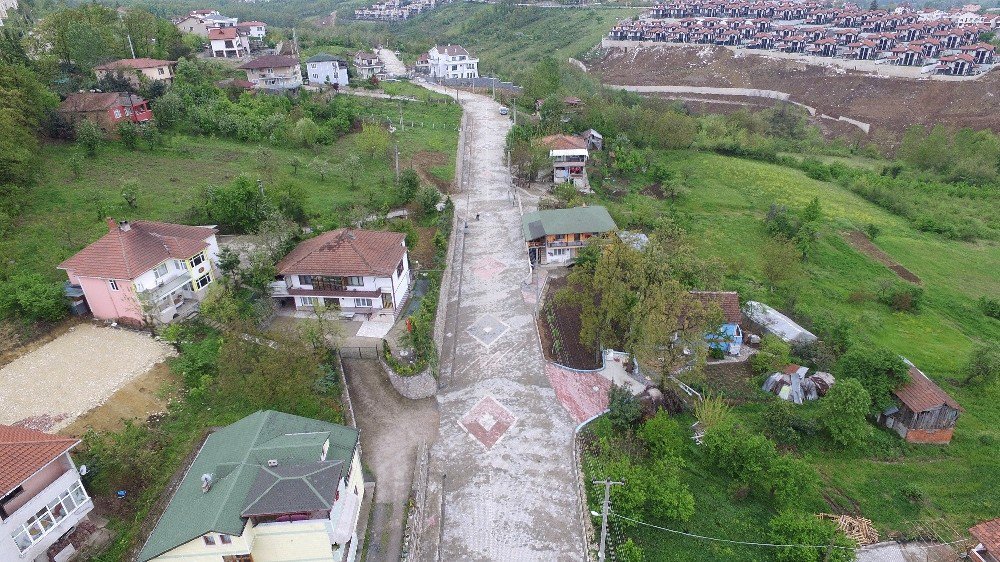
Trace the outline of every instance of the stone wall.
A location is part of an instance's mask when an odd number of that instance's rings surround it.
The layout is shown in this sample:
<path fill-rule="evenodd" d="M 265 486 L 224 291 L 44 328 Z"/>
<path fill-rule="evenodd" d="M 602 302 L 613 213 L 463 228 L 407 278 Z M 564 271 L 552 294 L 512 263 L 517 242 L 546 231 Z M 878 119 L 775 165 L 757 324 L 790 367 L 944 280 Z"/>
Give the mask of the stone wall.
<path fill-rule="evenodd" d="M 392 385 L 403 397 L 415 400 L 432 397 L 436 395 L 437 391 L 437 381 L 429 368 L 419 374 L 407 376 L 397 375 L 381 356 L 378 360 L 383 369 L 387 374 Z"/>

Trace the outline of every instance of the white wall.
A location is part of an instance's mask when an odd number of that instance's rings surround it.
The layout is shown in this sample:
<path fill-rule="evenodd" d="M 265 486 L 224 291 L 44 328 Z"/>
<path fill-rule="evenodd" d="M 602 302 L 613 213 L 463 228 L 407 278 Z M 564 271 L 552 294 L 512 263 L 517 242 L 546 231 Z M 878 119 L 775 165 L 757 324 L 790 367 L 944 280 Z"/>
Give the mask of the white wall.
<path fill-rule="evenodd" d="M 343 87 L 348 86 L 348 77 L 347 69 L 332 61 L 324 61 L 322 62 L 307 63 L 307 71 L 309 83 L 314 85 L 333 84 Z"/>

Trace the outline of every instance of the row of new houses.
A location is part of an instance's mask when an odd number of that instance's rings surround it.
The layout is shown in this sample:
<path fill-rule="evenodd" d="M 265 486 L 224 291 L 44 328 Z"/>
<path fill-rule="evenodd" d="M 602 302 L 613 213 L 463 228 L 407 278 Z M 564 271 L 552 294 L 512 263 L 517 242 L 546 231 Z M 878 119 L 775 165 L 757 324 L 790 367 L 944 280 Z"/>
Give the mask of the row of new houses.
<path fill-rule="evenodd" d="M 401 21 L 423 12 L 435 8 L 439 2 L 435 0 L 387 0 L 383 2 L 378 2 L 371 5 L 354 11 L 354 18 L 358 20 L 387 21 Z M 444 0 L 439 3 L 447 3 L 451 0 Z"/>
<path fill-rule="evenodd" d="M 210 434 L 185 472 L 138 556 L 140 562 L 183 559 L 198 562 L 288 562 L 296 560 L 354 561 L 358 550 L 357 525 L 364 493 L 359 434 L 357 429 L 272 411 L 260 411 Z M 21 427 L 0 425 L 0 561 L 63 562 L 75 554 L 76 531 L 95 506 L 80 477 L 86 472 L 74 464 L 69 452 L 81 441 Z"/>
<path fill-rule="evenodd" d="M 216 266 L 219 250 L 214 227 L 178 225 L 151 221 L 118 222 L 108 219 L 108 233 L 57 266 L 68 274 L 66 292 L 76 314 L 91 312 L 95 318 L 137 325 L 149 322 L 165 323 L 194 314 L 211 284 L 217 280 L 219 272 Z M 273 296 L 279 305 L 309 310 L 320 306 L 347 316 L 384 317 L 394 318 L 402 310 L 409 293 L 411 280 L 405 236 L 399 233 L 376 231 L 340 229 L 318 235 L 301 243 L 277 264 L 278 277 L 271 287 Z"/>
<path fill-rule="evenodd" d="M 224 16 L 215 10 L 196 10 L 183 17 L 175 20 L 174 24 L 181 32 L 195 34 L 208 40 L 210 44 L 209 53 L 212 57 L 229 58 L 249 56 L 252 42 L 262 42 L 266 35 L 266 24 L 259 21 L 239 22 L 238 18 Z"/>

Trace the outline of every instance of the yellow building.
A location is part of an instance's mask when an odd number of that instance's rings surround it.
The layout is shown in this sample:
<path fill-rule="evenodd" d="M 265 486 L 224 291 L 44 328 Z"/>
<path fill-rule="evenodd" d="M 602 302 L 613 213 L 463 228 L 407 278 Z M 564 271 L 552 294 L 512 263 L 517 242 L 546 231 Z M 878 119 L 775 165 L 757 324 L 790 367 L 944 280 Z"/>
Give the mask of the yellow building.
<path fill-rule="evenodd" d="M 306 562 L 319 561 L 353 562 L 359 546 L 356 530 L 364 489 L 357 429 L 272 411 L 260 411 L 210 435 L 190 467 L 139 555 L 139 562 Z"/>

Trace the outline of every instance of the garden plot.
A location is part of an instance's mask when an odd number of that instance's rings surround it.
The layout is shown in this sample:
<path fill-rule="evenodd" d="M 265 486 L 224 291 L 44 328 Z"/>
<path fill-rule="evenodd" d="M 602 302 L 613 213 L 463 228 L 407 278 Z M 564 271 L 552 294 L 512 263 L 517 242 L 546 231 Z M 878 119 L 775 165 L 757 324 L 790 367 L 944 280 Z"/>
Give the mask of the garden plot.
<path fill-rule="evenodd" d="M 16 424 L 46 431 L 58 430 L 86 412 L 104 403 L 120 388 L 142 375 L 174 353 L 171 347 L 155 340 L 145 333 L 82 324 L 41 347 L 17 359 L 0 369 L 0 424 Z"/>

